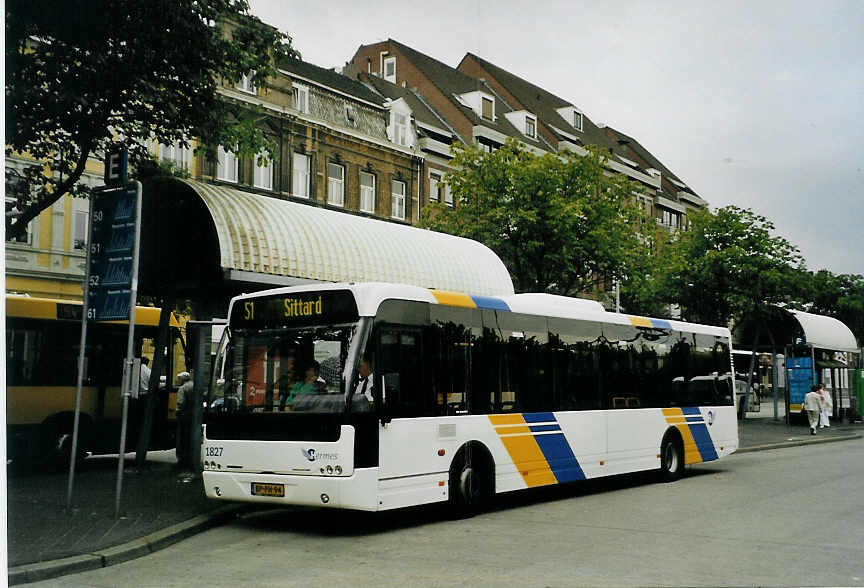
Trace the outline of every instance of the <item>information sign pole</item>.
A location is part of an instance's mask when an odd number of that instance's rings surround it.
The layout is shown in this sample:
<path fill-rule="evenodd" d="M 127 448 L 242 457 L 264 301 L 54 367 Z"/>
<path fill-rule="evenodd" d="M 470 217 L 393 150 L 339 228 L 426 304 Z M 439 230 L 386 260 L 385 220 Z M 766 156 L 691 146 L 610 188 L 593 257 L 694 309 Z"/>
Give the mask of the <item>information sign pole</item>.
<path fill-rule="evenodd" d="M 119 518 L 120 502 L 121 497 L 125 451 L 126 432 L 128 419 L 128 408 L 131 384 L 138 385 L 137 382 L 130 382 L 132 375 L 132 367 L 134 360 L 134 339 L 135 313 L 137 298 L 141 223 L 142 199 L 142 184 L 136 180 L 134 243 L 132 262 L 130 295 L 129 300 L 129 328 L 126 360 L 124 364 L 122 392 L 122 417 L 115 506 L 115 518 Z"/>
<path fill-rule="evenodd" d="M 76 396 L 67 496 L 67 508 L 71 508 L 75 466 L 78 450 L 81 396 L 84 376 L 87 324 L 89 320 L 129 320 L 129 325 L 126 359 L 124 363 L 122 391 L 123 401 L 115 517 L 119 515 L 119 507 L 125 448 L 129 391 L 132 376 L 129 367 L 133 363 L 135 315 L 137 297 L 142 198 L 142 186 L 140 182 L 128 183 L 128 153 L 124 150 L 108 153 L 105 163 L 105 186 L 94 188 L 91 195 L 85 276 L 83 291 L 81 342 L 79 351 Z"/>
<path fill-rule="evenodd" d="M 80 413 L 87 331 L 89 295 L 90 264 L 93 240 L 93 223 L 91 218 L 88 229 L 84 287 L 83 291 L 82 318 L 76 387 L 76 396 L 73 423 L 73 431 L 69 470 L 66 507 L 71 510 L 75 470 L 77 459 Z M 91 195 L 89 210 L 93 210 L 93 199 Z"/>

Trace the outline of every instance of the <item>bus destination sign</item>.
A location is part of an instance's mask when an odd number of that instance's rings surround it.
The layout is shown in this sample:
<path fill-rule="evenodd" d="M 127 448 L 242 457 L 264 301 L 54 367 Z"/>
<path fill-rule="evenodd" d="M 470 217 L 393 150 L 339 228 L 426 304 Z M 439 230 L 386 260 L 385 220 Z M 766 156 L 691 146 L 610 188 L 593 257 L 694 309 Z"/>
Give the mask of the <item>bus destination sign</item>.
<path fill-rule="evenodd" d="M 233 306 L 230 322 L 233 328 L 272 328 L 314 325 L 336 324 L 356 321 L 359 317 L 353 294 L 349 291 L 332 291 L 306 292 L 240 300 Z"/>

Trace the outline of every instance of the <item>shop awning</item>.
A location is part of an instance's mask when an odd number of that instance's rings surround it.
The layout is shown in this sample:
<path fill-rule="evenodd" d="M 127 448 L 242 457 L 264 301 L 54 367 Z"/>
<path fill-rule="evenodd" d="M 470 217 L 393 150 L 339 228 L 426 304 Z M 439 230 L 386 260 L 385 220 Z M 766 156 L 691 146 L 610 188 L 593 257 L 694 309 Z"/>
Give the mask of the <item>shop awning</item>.
<path fill-rule="evenodd" d="M 185 180 L 159 178 L 145 184 L 145 199 L 151 199 L 144 219 L 158 227 L 149 236 L 151 266 L 145 273 L 152 288 L 162 279 L 183 282 L 183 293 L 205 282 L 218 282 L 224 287 L 231 283 L 260 288 L 299 284 L 310 281 L 345 282 L 371 281 L 399 283 L 485 295 L 507 295 L 515 292 L 508 271 L 494 252 L 478 242 L 409 226 L 226 187 Z M 164 261 L 177 257 L 176 263 Z"/>

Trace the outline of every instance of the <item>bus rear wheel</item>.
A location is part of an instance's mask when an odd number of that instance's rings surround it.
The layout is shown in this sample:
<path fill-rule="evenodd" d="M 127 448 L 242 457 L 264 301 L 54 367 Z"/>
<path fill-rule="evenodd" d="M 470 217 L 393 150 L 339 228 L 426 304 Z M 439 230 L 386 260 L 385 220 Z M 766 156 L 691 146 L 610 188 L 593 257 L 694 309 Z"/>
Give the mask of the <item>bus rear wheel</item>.
<path fill-rule="evenodd" d="M 685 463 L 684 462 L 684 454 L 682 445 L 679 439 L 674 435 L 667 435 L 664 439 L 661 445 L 661 476 L 664 481 L 670 482 L 678 480 L 683 476 Z"/>
<path fill-rule="evenodd" d="M 451 467 L 449 482 L 449 495 L 450 503 L 454 516 L 461 518 L 470 517 L 481 512 L 490 506 L 491 500 L 493 494 L 491 466 L 480 451 L 469 447 L 462 451 Z"/>
<path fill-rule="evenodd" d="M 47 444 L 45 458 L 45 466 L 50 469 L 62 471 L 69 467 L 72 449 L 73 431 L 73 420 L 63 418 L 48 423 L 48 436 L 46 440 Z M 84 418 L 79 423 L 79 434 L 76 463 L 76 468 L 80 466 L 87 454 L 87 446 L 89 435 L 89 426 Z"/>

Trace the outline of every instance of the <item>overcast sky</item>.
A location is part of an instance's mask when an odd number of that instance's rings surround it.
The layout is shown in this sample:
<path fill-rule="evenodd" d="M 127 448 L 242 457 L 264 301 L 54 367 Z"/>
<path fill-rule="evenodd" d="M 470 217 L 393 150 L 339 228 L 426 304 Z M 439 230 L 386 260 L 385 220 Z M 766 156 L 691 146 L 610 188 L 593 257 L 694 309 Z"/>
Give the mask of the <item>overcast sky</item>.
<path fill-rule="evenodd" d="M 402 0 L 330 0 L 321 3 L 293 0 L 251 0 L 253 14 L 292 36 L 304 60 L 323 67 L 342 66 L 361 45 L 392 38 L 454 67 L 469 51 L 577 105 L 595 122 L 607 124 L 637 139 L 714 208 L 734 204 L 770 218 L 779 234 L 800 248 L 809 269 L 864 275 L 864 1 L 789 1 L 628 1 Z"/>

